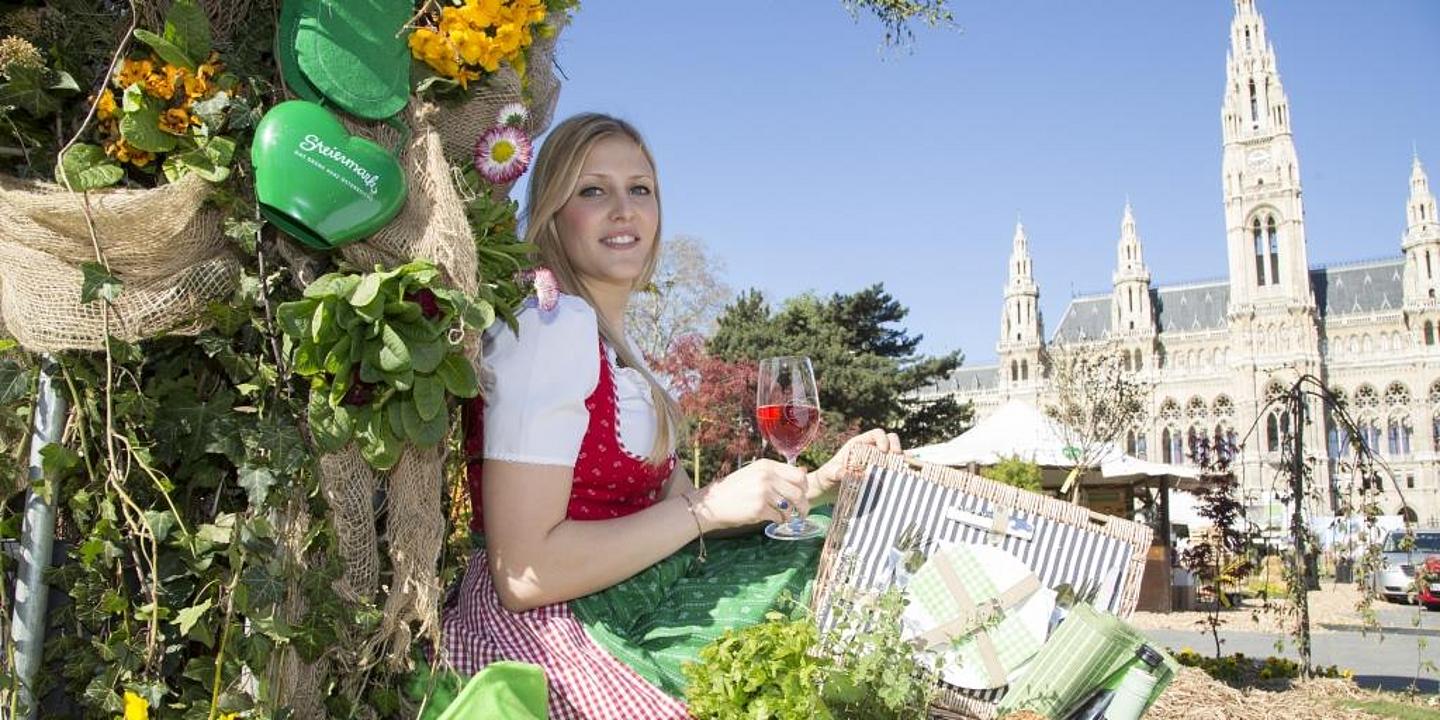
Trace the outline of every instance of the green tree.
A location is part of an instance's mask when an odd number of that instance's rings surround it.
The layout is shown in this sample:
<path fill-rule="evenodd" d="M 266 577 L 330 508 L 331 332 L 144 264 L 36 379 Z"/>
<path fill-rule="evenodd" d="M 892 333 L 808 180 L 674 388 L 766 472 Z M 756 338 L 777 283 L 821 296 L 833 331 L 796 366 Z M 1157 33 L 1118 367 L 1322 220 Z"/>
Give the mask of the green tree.
<path fill-rule="evenodd" d="M 911 397 L 916 390 L 948 374 L 961 363 L 962 354 L 957 351 L 933 358 L 916 354 L 921 335 L 911 335 L 901 324 L 909 312 L 878 283 L 857 292 L 823 297 L 808 293 L 786 300 L 774 310 L 758 289 L 742 293 L 721 315 L 706 348 L 711 355 L 732 362 L 753 362 L 762 357 L 788 354 L 809 356 L 814 364 L 826 426 L 835 432 L 816 444 L 823 454 L 839 436 L 860 428 L 881 427 L 903 430 L 907 442 L 926 442 L 955 435 L 969 423 L 970 412 L 953 401 L 918 401 Z"/>
<path fill-rule="evenodd" d="M 991 466 L 981 470 L 980 474 L 986 478 L 1022 489 L 1034 492 L 1040 492 L 1042 488 L 1042 471 L 1039 465 L 1016 456 L 1010 456 Z"/>

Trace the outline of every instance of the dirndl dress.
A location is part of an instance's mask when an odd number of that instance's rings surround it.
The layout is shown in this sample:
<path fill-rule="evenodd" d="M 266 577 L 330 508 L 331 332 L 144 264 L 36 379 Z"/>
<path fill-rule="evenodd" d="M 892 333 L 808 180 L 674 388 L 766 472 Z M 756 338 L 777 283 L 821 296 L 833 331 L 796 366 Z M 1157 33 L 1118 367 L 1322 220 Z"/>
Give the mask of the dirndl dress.
<path fill-rule="evenodd" d="M 487 440 L 504 432 L 486 433 L 487 411 L 477 400 L 465 408 L 467 471 L 473 510 L 472 525 L 481 546 L 471 558 L 459 591 L 443 612 L 443 656 L 462 676 L 475 673 L 490 663 L 505 660 L 534 663 L 544 669 L 549 689 L 549 713 L 552 720 L 679 720 L 690 717 L 684 706 L 682 664 L 694 660 L 699 649 L 729 628 L 757 623 L 784 597 L 803 599 L 813 578 L 820 548 L 818 543 L 777 543 L 758 537 L 707 541 L 709 561 L 699 564 L 692 544 L 624 582 L 588 596 L 517 613 L 503 608 L 488 570 L 481 524 L 480 466 Z M 620 429 L 623 395 L 645 390 L 640 384 L 617 382 L 618 369 L 597 332 L 590 330 L 589 352 L 599 356 L 595 388 L 583 399 L 584 431 L 574 456 L 574 472 L 567 516 L 571 520 L 607 520 L 642 510 L 661 500 L 663 485 L 675 468 L 675 457 L 655 466 L 626 448 Z M 544 336 L 559 332 L 544 325 L 541 311 L 528 307 L 521 315 L 521 337 L 554 350 Z M 506 382 L 503 357 L 495 364 L 498 385 Z M 590 308 L 577 300 L 583 309 L 569 303 L 569 312 L 582 314 Z M 509 402 L 503 390 L 491 394 L 501 404 Z M 573 359 L 578 343 L 567 341 Z"/>

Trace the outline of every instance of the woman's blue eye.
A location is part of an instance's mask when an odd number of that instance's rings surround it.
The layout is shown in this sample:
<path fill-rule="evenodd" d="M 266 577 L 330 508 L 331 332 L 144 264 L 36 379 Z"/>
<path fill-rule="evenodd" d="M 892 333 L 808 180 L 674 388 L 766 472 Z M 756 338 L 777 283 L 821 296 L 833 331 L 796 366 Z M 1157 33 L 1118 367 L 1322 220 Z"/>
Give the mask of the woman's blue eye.
<path fill-rule="evenodd" d="M 578 194 L 582 197 L 593 197 L 597 196 L 602 192 L 600 188 L 595 186 L 588 186 L 581 189 Z"/>
<path fill-rule="evenodd" d="M 642 185 L 636 185 L 631 188 L 631 192 L 635 194 L 642 195 L 651 195 L 651 190 L 648 186 Z"/>

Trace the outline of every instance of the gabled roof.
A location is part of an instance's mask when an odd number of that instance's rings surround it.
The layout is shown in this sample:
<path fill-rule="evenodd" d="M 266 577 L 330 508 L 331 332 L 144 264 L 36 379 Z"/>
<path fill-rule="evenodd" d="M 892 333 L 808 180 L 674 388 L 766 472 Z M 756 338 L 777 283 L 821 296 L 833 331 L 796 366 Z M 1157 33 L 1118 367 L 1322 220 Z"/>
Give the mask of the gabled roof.
<path fill-rule="evenodd" d="M 998 388 L 999 368 L 995 365 L 988 366 L 960 367 L 955 370 L 947 377 L 937 381 L 932 385 L 921 390 L 921 392 L 976 392 Z"/>

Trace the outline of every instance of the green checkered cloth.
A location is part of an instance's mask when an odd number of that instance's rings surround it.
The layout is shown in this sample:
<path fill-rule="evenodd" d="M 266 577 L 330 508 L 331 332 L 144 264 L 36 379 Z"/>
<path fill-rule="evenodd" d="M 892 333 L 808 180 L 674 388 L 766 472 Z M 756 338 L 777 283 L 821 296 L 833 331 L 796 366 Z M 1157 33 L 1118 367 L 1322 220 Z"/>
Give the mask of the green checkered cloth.
<path fill-rule="evenodd" d="M 973 614 L 966 604 L 956 598 L 945 578 L 947 567 L 970 598 L 971 605 L 983 607 L 994 602 L 1010 588 L 998 586 L 967 544 L 952 546 L 936 554 L 915 574 L 907 588 L 912 603 L 925 613 L 934 624 L 920 629 L 923 633 Z M 958 662 L 961 667 L 986 667 L 980 633 L 985 633 L 993 646 L 998 664 L 1007 677 L 1037 653 L 1045 639 L 1036 635 L 1011 608 L 998 608 L 998 619 L 970 629 L 953 638 L 947 656 L 947 664 Z M 991 687 L 1005 685 L 1005 678 L 990 677 Z"/>
<path fill-rule="evenodd" d="M 695 661 L 701 648 L 730 629 L 759 624 L 768 611 L 793 609 L 781 600 L 791 598 L 802 607 L 808 602 L 824 540 L 774 541 L 758 533 L 748 537 L 706 540 L 707 562 L 697 562 L 698 545 L 692 544 L 628 580 L 606 590 L 572 601 L 569 605 L 592 639 L 651 683 L 674 697 L 683 697 L 685 686 L 682 664 Z"/>
<path fill-rule="evenodd" d="M 1029 709 L 1050 718 L 1058 718 L 1071 711 L 1116 671 L 1134 660 L 1136 651 L 1146 640 L 1140 633 L 1113 616 L 1099 612 L 1087 604 L 1081 603 L 1074 606 L 1038 655 L 1024 677 L 1013 686 L 997 707 L 1000 716 L 1023 709 Z M 1156 701 L 1178 672 L 1179 665 L 1171 656 L 1152 644 L 1164 659 L 1163 670 L 1159 673 L 1147 707 Z"/>

